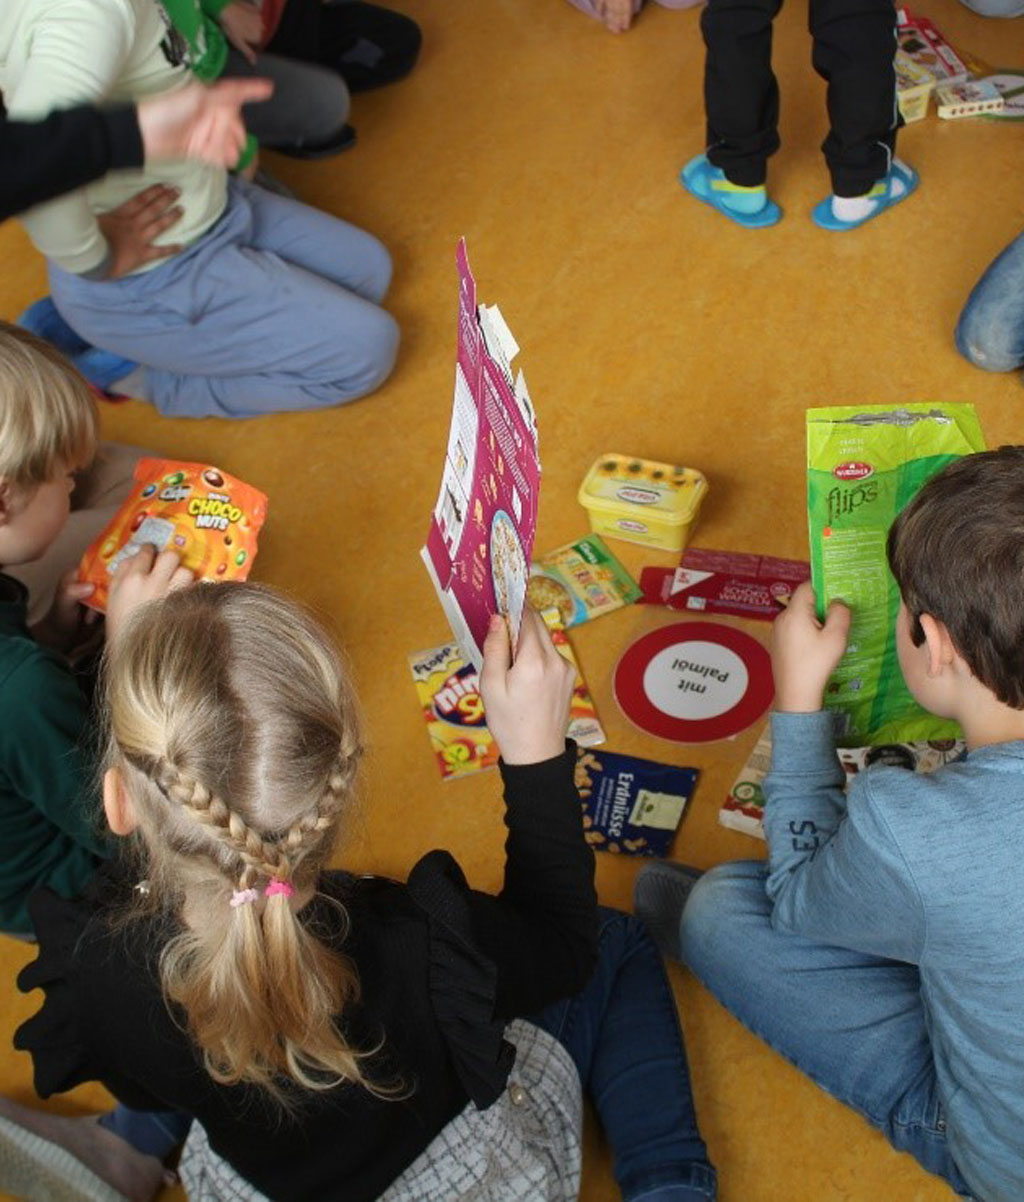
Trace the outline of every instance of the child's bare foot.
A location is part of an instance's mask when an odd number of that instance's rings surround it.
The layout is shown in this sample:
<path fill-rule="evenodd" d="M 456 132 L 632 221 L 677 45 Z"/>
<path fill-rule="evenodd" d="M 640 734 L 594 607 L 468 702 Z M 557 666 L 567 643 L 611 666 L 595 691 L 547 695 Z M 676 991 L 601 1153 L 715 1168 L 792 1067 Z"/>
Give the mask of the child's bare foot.
<path fill-rule="evenodd" d="M 614 33 L 626 32 L 630 27 L 633 17 L 633 0 L 597 0 L 597 7 L 599 16 L 608 30 Z"/>
<path fill-rule="evenodd" d="M 0 1096 L 0 1154 L 0 1187 L 19 1196 L 58 1201 L 101 1197 L 97 1189 L 102 1183 L 110 1187 L 109 1202 L 119 1198 L 134 1202 L 150 1202 L 163 1185 L 173 1183 L 174 1178 L 156 1158 L 141 1153 L 116 1134 L 99 1125 L 97 1116 L 69 1118 L 26 1107 Z"/>

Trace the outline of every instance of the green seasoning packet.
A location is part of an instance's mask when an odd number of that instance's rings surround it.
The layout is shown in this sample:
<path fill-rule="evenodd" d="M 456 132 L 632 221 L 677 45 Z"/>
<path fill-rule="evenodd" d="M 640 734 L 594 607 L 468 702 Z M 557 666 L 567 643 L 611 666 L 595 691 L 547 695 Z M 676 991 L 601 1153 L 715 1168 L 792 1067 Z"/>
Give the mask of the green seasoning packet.
<path fill-rule="evenodd" d="M 814 408 L 807 412 L 809 538 L 813 581 L 821 616 L 832 599 L 839 598 L 851 606 L 853 617 L 847 652 L 827 685 L 825 707 L 841 714 L 841 742 L 849 746 L 959 737 L 958 724 L 930 715 L 915 702 L 904 682 L 896 654 L 895 625 L 900 597 L 886 560 L 886 537 L 892 521 L 927 480 L 954 459 L 986 448 L 973 406 L 966 404 L 912 404 L 896 409 L 879 406 Z"/>
<path fill-rule="evenodd" d="M 532 567 L 527 589 L 528 602 L 539 612 L 551 607 L 558 607 L 564 627 L 573 626 L 636 601 L 643 593 L 598 535 L 591 534 L 542 556 Z"/>

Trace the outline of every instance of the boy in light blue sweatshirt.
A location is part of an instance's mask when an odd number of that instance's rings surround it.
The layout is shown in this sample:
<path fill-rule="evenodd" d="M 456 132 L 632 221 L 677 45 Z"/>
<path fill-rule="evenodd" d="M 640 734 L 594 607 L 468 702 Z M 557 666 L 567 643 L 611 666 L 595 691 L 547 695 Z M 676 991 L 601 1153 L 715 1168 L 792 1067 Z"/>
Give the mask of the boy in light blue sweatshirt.
<path fill-rule="evenodd" d="M 812 588 L 803 585 L 775 624 L 772 654 L 776 685 L 772 770 L 765 782 L 768 861 L 723 864 L 693 884 L 695 874 L 674 865 L 653 866 L 637 880 L 637 909 L 649 919 L 666 951 L 683 959 L 723 1004 L 752 1030 L 963 1196 L 990 1202 L 1020 1202 L 1024 1194 L 1024 829 L 1020 814 L 1024 796 L 1024 446 L 959 459 L 931 480 L 898 517 L 889 534 L 889 561 L 902 596 L 896 632 L 901 669 L 912 693 L 929 711 L 962 724 L 968 756 L 927 776 L 879 765 L 847 782 L 834 752 L 832 716 L 821 709 L 825 683 L 845 652 L 850 613 L 838 602 L 818 624 Z"/>

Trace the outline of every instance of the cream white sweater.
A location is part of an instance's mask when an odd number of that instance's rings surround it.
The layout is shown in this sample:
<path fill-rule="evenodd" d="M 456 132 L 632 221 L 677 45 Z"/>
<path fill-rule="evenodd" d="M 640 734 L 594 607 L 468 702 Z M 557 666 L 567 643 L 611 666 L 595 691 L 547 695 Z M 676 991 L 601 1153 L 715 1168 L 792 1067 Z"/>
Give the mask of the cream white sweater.
<path fill-rule="evenodd" d="M 54 109 L 82 103 L 124 102 L 183 86 L 190 72 L 175 50 L 162 9 L 156 0 L 0 0 L 0 88 L 10 118 L 38 119 Z M 73 273 L 101 272 L 109 249 L 95 218 L 154 183 L 160 182 L 180 188 L 184 217 L 156 241 L 189 244 L 204 234 L 222 214 L 226 201 L 226 172 L 197 163 L 181 161 L 112 172 L 95 183 L 28 211 L 21 219 L 37 249 L 63 269 Z"/>

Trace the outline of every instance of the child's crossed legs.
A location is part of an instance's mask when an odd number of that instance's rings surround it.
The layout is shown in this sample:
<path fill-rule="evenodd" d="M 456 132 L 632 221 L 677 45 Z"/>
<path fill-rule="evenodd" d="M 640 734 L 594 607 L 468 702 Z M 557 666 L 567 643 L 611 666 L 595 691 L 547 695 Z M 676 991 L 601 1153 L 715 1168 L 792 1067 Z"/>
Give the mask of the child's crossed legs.
<path fill-rule="evenodd" d="M 741 1022 L 840 1101 L 858 1111 L 898 1149 L 912 1154 L 925 1169 L 945 1179 L 964 1198 L 970 1193 L 950 1154 L 920 991 L 920 976 L 915 966 L 816 943 L 772 928 L 772 904 L 765 891 L 765 864 L 756 860 L 725 863 L 705 874 L 694 886 L 680 921 L 679 955 L 710 991 Z"/>

